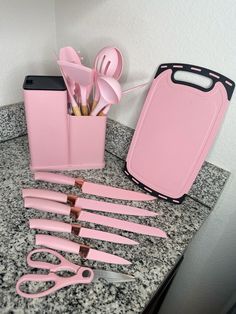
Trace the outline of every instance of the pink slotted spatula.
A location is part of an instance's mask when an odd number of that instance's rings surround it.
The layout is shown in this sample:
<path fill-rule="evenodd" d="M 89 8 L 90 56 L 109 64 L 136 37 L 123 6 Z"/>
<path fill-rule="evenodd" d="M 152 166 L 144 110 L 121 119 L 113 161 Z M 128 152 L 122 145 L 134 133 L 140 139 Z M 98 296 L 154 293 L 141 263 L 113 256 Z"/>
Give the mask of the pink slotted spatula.
<path fill-rule="evenodd" d="M 80 64 L 76 64 L 65 61 L 58 61 L 58 63 L 63 70 L 64 73 L 72 80 L 79 85 L 80 89 L 81 102 L 82 104 L 81 108 L 82 114 L 88 116 L 89 112 L 87 104 L 87 91 L 92 84 L 93 84 L 94 70 L 91 69 Z"/>

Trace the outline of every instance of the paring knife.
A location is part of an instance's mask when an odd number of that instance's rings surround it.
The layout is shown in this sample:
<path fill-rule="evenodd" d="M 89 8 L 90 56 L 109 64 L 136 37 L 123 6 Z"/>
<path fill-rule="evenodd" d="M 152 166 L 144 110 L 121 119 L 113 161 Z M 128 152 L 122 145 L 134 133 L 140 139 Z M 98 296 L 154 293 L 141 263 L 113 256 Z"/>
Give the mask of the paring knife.
<path fill-rule="evenodd" d="M 64 175 L 47 172 L 35 172 L 35 180 L 40 180 L 55 183 L 76 186 L 80 187 L 83 193 L 91 194 L 104 197 L 111 198 L 127 200 L 146 201 L 155 200 L 156 198 L 150 195 L 139 192 L 132 191 L 113 187 L 84 181 L 82 178 L 75 178 Z"/>
<path fill-rule="evenodd" d="M 43 211 L 65 215 L 70 215 L 71 213 L 75 215 L 78 220 L 107 226 L 136 233 L 154 236 L 165 238 L 168 238 L 165 232 L 158 228 L 139 224 L 123 220 L 112 218 L 105 216 L 91 213 L 80 209 L 81 208 L 73 207 L 60 203 L 48 200 L 36 198 L 24 198 L 24 206 L 28 208 L 34 208 Z"/>
<path fill-rule="evenodd" d="M 75 253 L 86 259 L 107 263 L 118 264 L 129 265 L 132 263 L 127 260 L 116 255 L 93 249 L 86 245 L 77 243 L 69 240 L 53 236 L 40 234 L 35 235 L 35 244 L 38 245 L 44 246 L 53 249 L 63 251 L 71 253 Z"/>
<path fill-rule="evenodd" d="M 86 209 L 105 212 L 137 216 L 157 216 L 158 214 L 154 212 L 147 210 L 135 207 L 124 205 L 115 204 L 107 202 L 99 201 L 88 199 L 82 198 L 75 195 L 68 195 L 60 192 L 52 191 L 44 189 L 22 189 L 23 198 L 28 197 L 33 197 L 51 200 L 56 201 L 63 203 L 68 203 L 73 206 L 78 207 L 82 209 Z"/>
<path fill-rule="evenodd" d="M 72 233 L 79 237 L 86 238 L 96 239 L 110 242 L 123 244 L 134 245 L 139 244 L 138 242 L 122 236 L 107 232 L 103 232 L 103 231 L 86 228 L 83 227 L 78 224 L 71 224 L 49 219 L 29 219 L 29 225 L 31 229 L 37 229 L 49 231 Z"/>

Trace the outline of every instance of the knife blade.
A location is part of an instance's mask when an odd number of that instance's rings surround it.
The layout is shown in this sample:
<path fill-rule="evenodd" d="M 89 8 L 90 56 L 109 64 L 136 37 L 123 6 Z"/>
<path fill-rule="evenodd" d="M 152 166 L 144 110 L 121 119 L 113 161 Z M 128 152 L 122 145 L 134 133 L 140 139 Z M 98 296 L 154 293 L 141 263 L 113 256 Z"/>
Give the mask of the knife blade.
<path fill-rule="evenodd" d="M 61 251 L 78 254 L 82 257 L 86 259 L 107 263 L 116 264 L 129 265 L 132 263 L 127 260 L 123 258 L 116 255 L 93 249 L 88 246 L 83 244 L 79 244 L 75 242 L 65 239 L 49 235 L 37 234 L 35 237 L 35 244 L 38 245 Z"/>
<path fill-rule="evenodd" d="M 85 181 L 81 178 L 75 178 L 64 175 L 47 172 L 35 172 L 35 177 L 34 175 L 35 180 L 47 181 L 48 182 L 63 184 L 77 186 L 81 189 L 83 193 L 91 194 L 104 197 L 111 198 L 127 200 L 146 201 L 154 200 L 157 198 L 150 195 L 139 192 L 132 191 L 114 187 L 94 183 Z"/>
<path fill-rule="evenodd" d="M 36 198 L 24 198 L 24 206 L 28 208 L 28 207 L 33 208 L 44 211 L 49 212 L 65 215 L 70 215 L 71 213 L 76 216 L 77 220 L 87 222 L 108 226 L 114 228 L 132 232 L 142 234 L 154 236 L 158 237 L 167 238 L 167 236 L 165 232 L 158 228 L 139 224 L 119 219 L 112 218 L 105 216 L 91 213 L 87 211 L 81 210 L 80 208 L 74 207 L 60 203 L 48 200 Z"/>
<path fill-rule="evenodd" d="M 47 219 L 29 219 L 29 225 L 31 229 L 37 229 L 49 231 L 72 233 L 80 237 L 84 238 L 88 238 L 101 240 L 110 242 L 123 244 L 134 245 L 139 244 L 139 243 L 131 239 L 122 236 L 107 232 L 103 232 L 103 231 L 86 228 L 83 227 L 78 224 L 72 224 L 66 223 L 59 221 Z"/>
<path fill-rule="evenodd" d="M 60 192 L 52 191 L 44 189 L 22 189 L 23 198 L 28 197 L 33 197 L 51 200 L 60 202 L 65 203 L 69 203 L 75 207 L 79 207 L 83 209 L 88 209 L 98 211 L 113 213 L 128 215 L 139 216 L 146 216 L 153 217 L 159 214 L 148 210 L 136 207 L 125 205 L 115 204 L 108 202 L 98 201 L 79 197 L 75 195 L 68 195 Z"/>

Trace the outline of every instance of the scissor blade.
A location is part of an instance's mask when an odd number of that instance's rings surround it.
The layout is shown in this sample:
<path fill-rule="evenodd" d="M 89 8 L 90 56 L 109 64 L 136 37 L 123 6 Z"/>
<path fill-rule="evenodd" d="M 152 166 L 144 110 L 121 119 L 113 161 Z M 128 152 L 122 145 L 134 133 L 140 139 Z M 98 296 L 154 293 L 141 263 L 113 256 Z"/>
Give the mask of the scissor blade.
<path fill-rule="evenodd" d="M 113 283 L 118 282 L 116 283 L 122 282 L 126 282 L 135 281 L 135 277 L 122 273 L 115 272 L 111 271 L 101 270 L 96 269 L 95 271 L 94 269 L 94 280 L 92 281 L 97 281 L 100 279 L 104 279 L 109 283 Z"/>

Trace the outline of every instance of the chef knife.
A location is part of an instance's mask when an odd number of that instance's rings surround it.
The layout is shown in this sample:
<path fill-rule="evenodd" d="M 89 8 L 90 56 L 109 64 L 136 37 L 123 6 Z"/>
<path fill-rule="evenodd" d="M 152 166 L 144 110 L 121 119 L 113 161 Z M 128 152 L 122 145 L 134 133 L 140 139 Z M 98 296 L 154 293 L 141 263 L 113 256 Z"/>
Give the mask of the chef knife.
<path fill-rule="evenodd" d="M 75 253 L 86 259 L 107 263 L 118 264 L 129 265 L 132 263 L 127 260 L 116 255 L 97 250 L 90 247 L 86 245 L 77 243 L 69 240 L 58 237 L 48 235 L 38 234 L 35 237 L 35 244 L 38 245 L 44 246 L 53 249 L 63 251 L 71 253 Z"/>
<path fill-rule="evenodd" d="M 155 216 L 159 214 L 151 211 L 136 207 L 129 206 L 94 200 L 82 198 L 75 195 L 68 195 L 60 192 L 52 191 L 44 189 L 22 189 L 23 198 L 28 197 L 33 197 L 51 200 L 56 201 L 63 203 L 68 203 L 73 206 L 78 207 L 85 209 L 100 211 L 120 214 L 138 216 Z"/>
<path fill-rule="evenodd" d="M 80 187 L 83 193 L 91 194 L 104 197 L 119 199 L 129 200 L 144 201 L 155 200 L 156 198 L 150 195 L 139 192 L 132 191 L 113 187 L 100 184 L 96 184 L 91 182 L 87 182 L 80 178 L 75 178 L 64 175 L 47 172 L 35 172 L 35 180 L 40 180 L 49 182 L 69 185 L 76 186 Z"/>
<path fill-rule="evenodd" d="M 132 245 L 139 244 L 138 242 L 122 236 L 107 232 L 103 232 L 103 231 L 86 228 L 83 227 L 78 224 L 72 224 L 66 223 L 59 221 L 47 219 L 29 219 L 29 225 L 31 229 L 37 229 L 56 232 L 63 232 L 75 234 L 77 236 L 84 238 L 88 238 L 101 240 L 116 243 Z"/>
<path fill-rule="evenodd" d="M 24 206 L 28 208 L 34 208 L 43 211 L 65 215 L 74 214 L 79 221 L 83 221 L 107 226 L 136 233 L 160 237 L 167 238 L 167 236 L 165 232 L 158 228 L 139 224 L 123 220 L 112 218 L 106 216 L 95 214 L 89 212 L 76 207 L 71 207 L 68 205 L 48 200 L 36 198 L 24 198 Z"/>

